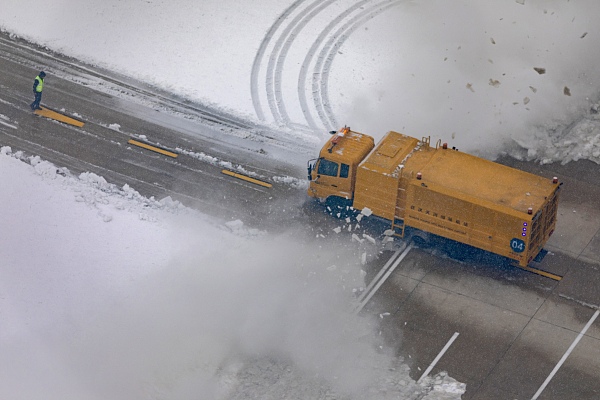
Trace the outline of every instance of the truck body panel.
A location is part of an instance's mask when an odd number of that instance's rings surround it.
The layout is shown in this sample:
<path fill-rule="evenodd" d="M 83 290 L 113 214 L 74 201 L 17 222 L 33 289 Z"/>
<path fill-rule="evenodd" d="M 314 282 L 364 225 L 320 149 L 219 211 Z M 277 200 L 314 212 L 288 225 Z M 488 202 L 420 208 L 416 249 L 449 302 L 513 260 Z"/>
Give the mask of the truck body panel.
<path fill-rule="evenodd" d="M 507 257 L 522 266 L 526 265 L 540 252 L 555 228 L 559 187 L 557 179 L 548 179 L 449 148 L 439 143 L 432 147 L 428 138 L 417 139 L 390 130 L 376 146 L 369 140 L 370 136 L 346 130 L 345 134 L 332 140 L 323 147 L 316 168 L 320 170 L 320 164 L 336 163 L 349 165 L 350 176 L 343 178 L 330 176 L 325 179 L 313 171 L 308 195 L 322 199 L 332 196 L 339 196 L 352 201 L 353 207 L 358 210 L 368 208 L 377 216 L 389 221 L 401 237 L 405 227 L 410 227 Z M 352 182 L 344 186 L 344 180 Z"/>
<path fill-rule="evenodd" d="M 399 167 L 403 162 L 418 146 L 419 140 L 390 131 L 385 136 L 360 164 L 357 173 L 356 186 L 354 196 L 354 208 L 361 209 L 368 207 L 376 215 L 392 221 L 397 214 L 396 209 L 398 197 L 399 183 Z"/>

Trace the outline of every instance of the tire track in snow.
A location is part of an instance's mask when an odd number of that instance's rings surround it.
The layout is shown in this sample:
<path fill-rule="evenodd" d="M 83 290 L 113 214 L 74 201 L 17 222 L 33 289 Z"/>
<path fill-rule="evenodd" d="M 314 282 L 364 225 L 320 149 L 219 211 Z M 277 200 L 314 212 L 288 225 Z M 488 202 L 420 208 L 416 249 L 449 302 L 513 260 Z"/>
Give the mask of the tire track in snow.
<path fill-rule="evenodd" d="M 310 128 L 315 131 L 318 131 L 322 128 L 318 127 L 309 110 L 309 108 L 306 93 L 306 85 L 308 70 L 311 62 L 318 49 L 332 30 L 344 20 L 350 14 L 373 0 L 362 0 L 347 9 L 331 21 L 321 32 L 311 46 L 302 63 L 298 80 L 298 96 L 303 114 Z"/>
<path fill-rule="evenodd" d="M 297 35 L 300 30 L 310 22 L 310 20 L 328 5 L 337 0 L 315 0 L 297 15 L 293 19 L 285 28 L 275 44 L 267 66 L 266 85 L 267 99 L 270 110 L 276 122 L 280 123 L 284 122 L 278 102 L 282 98 L 281 94 L 277 97 L 275 85 L 277 84 L 275 73 L 276 67 L 282 69 L 289 48 L 296 37 L 290 34 Z M 282 57 L 280 57 L 284 48 L 286 49 Z M 278 77 L 281 79 L 281 72 Z"/>
<path fill-rule="evenodd" d="M 254 108 L 259 120 L 264 121 L 265 119 L 264 114 L 260 100 L 258 88 L 258 77 L 262 60 L 271 39 L 276 32 L 290 14 L 306 0 L 297 0 L 280 15 L 272 26 L 270 27 L 262 41 L 256 54 L 254 59 L 251 74 L 251 95 Z"/>
<path fill-rule="evenodd" d="M 258 86 L 260 68 L 270 43 L 277 37 L 270 55 L 266 70 L 266 82 L 265 86 L 268 108 L 275 122 L 291 128 L 304 128 L 316 133 L 324 128 L 331 130 L 338 126 L 329 98 L 329 76 L 336 53 L 354 31 L 376 16 L 405 0 L 383 0 L 367 9 L 362 8 L 376 0 L 362 0 L 350 5 L 329 22 L 317 36 L 303 60 L 297 82 L 298 98 L 302 112 L 308 126 L 293 122 L 288 113 L 282 89 L 283 78 L 286 58 L 296 39 L 303 29 L 324 10 L 340 0 L 317 0 L 307 5 L 308 0 L 297 0 L 281 14 L 267 32 L 260 45 L 253 64 L 251 76 L 251 95 L 257 117 L 264 121 L 266 117 L 261 104 Z M 311 88 L 315 111 L 311 112 L 307 96 L 307 76 L 316 53 L 328 37 L 326 44 L 321 48 L 313 69 Z M 312 114 L 316 113 L 323 127 L 319 126 Z M 290 18 L 294 12 L 298 12 L 287 25 L 286 20 Z M 339 25 L 342 25 L 332 36 L 331 32 Z M 283 28 L 281 34 L 277 35 L 277 31 Z"/>
<path fill-rule="evenodd" d="M 376 16 L 399 4 L 405 0 L 387 0 L 374 5 L 355 16 L 346 24 L 336 31 L 321 51 L 314 69 L 312 81 L 313 101 L 319 117 L 321 121 L 327 130 L 337 130 L 338 124 L 334 115 L 329 98 L 329 92 L 328 87 L 330 70 L 338 50 L 350 36 L 354 31 Z"/>
<path fill-rule="evenodd" d="M 274 98 L 274 103 L 277 109 L 277 113 L 273 115 L 281 119 L 277 121 L 288 125 L 292 123 L 287 112 L 282 92 L 282 77 L 285 60 L 290 49 L 299 33 L 322 11 L 337 0 L 329 0 L 321 1 L 317 0 L 295 18 L 288 27 L 289 31 L 284 33 L 280 40 L 282 44 L 279 52 L 274 52 L 269 62 L 268 72 L 273 62 L 275 68 L 274 73 L 267 76 L 267 95 L 269 99 Z M 273 86 L 269 85 L 269 78 L 273 76 Z"/>

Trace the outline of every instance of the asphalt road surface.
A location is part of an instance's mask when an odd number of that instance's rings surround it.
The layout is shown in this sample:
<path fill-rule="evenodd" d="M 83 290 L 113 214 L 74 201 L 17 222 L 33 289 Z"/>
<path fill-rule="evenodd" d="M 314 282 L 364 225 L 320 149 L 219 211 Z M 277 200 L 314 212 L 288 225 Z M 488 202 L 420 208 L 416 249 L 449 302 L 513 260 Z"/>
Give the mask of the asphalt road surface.
<path fill-rule="evenodd" d="M 254 227 L 276 232 L 295 224 L 305 228 L 306 236 L 315 239 L 314 231 L 329 231 L 339 223 L 307 200 L 303 187 L 278 181 L 275 177 L 304 178 L 306 160 L 317 155 L 315 144 L 298 143 L 247 121 L 195 104 L 111 72 L 95 68 L 0 34 L 0 115 L 0 144 L 70 169 L 74 173 L 91 171 L 118 185 L 128 184 L 146 196 L 169 196 L 203 212 L 227 219 L 240 219 Z M 548 177 L 557 176 L 564 182 L 557 229 L 546 248 L 551 252 L 536 267 L 563 276 L 560 282 L 514 268 L 494 267 L 478 261 L 457 262 L 435 249 L 413 249 L 361 312 L 380 315 L 382 336 L 411 367 L 411 376 L 417 380 L 454 336 L 458 334 L 430 373 L 445 371 L 468 386 L 463 399 L 493 400 L 501 399 L 547 399 L 600 399 L 600 320 L 593 319 L 600 304 L 600 166 L 587 161 L 543 166 L 504 158 L 500 162 Z M 41 65 L 48 73 L 42 104 L 86 121 L 81 129 L 33 115 L 27 105 L 32 101 L 31 85 Z M 213 160 L 229 161 L 274 186 L 267 188 L 222 174 L 223 166 Z M 179 153 L 176 159 L 128 144 L 133 137 Z M 368 281 L 391 256 L 393 251 L 385 251 L 368 265 Z"/>

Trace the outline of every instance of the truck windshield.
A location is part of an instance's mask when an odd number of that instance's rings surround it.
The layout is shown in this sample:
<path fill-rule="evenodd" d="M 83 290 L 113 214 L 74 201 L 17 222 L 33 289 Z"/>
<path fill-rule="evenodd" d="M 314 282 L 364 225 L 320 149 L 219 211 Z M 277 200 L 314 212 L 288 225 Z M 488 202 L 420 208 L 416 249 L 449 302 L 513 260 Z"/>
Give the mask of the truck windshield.
<path fill-rule="evenodd" d="M 318 169 L 317 173 L 323 175 L 337 177 L 339 165 L 337 163 L 330 161 L 326 159 L 321 159 L 319 163 Z"/>

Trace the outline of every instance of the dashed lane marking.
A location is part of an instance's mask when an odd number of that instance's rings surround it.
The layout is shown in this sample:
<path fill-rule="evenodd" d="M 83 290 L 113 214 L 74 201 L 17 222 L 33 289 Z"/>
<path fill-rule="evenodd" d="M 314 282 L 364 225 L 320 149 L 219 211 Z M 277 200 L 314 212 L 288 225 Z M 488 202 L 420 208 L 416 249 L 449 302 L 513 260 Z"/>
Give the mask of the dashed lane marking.
<path fill-rule="evenodd" d="M 399 251 L 395 252 L 390 259 L 382 269 L 379 274 L 375 277 L 359 300 L 360 302 L 354 310 L 354 314 L 358 314 L 370 300 L 380 287 L 387 279 L 410 251 L 413 248 L 410 244 L 405 247 L 399 256 Z M 395 259 L 392 264 L 390 267 L 391 261 Z"/>
<path fill-rule="evenodd" d="M 135 140 L 131 139 L 127 142 L 130 144 L 147 149 L 173 158 L 177 158 L 178 154 L 158 147 L 142 142 Z"/>
<path fill-rule="evenodd" d="M 422 375 L 417 382 L 418 383 L 420 382 L 428 375 L 448 349 L 456 339 L 460 333 L 456 332 L 453 335 L 444 347 L 432 362 L 426 370 Z"/>
<path fill-rule="evenodd" d="M 84 127 L 84 122 L 67 116 L 52 110 L 45 107 L 41 107 L 41 109 L 34 112 L 37 115 L 51 119 L 71 125 L 79 127 Z"/>
<path fill-rule="evenodd" d="M 553 377 L 582 338 L 585 334 L 589 328 L 600 314 L 600 310 L 597 310 L 571 345 L 565 353 L 558 363 L 532 398 L 532 400 L 536 400 L 540 395 Z"/>
<path fill-rule="evenodd" d="M 272 187 L 272 184 L 244 175 L 227 170 L 222 170 L 222 173 L 239 179 L 247 181 L 251 183 L 265 187 L 270 188 Z"/>

